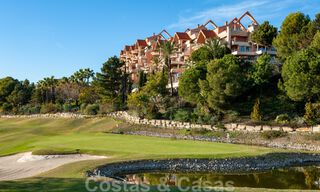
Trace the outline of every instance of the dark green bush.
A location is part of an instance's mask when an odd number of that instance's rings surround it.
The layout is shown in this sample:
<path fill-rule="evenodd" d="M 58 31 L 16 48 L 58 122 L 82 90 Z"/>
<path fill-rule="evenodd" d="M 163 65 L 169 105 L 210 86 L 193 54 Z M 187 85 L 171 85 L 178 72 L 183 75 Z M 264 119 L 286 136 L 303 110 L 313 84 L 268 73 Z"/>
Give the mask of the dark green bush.
<path fill-rule="evenodd" d="M 40 105 L 36 105 L 26 104 L 28 105 L 21 106 L 18 111 L 19 114 L 29 115 L 32 114 L 36 114 L 40 113 L 41 107 Z"/>
<path fill-rule="evenodd" d="M 31 153 L 34 155 L 64 155 L 77 154 L 81 154 L 80 150 L 79 149 L 73 150 L 59 150 L 45 149 L 42 149 L 34 151 Z"/>
<path fill-rule="evenodd" d="M 62 107 L 64 112 L 72 112 L 73 111 L 73 107 L 72 104 L 66 103 L 65 104 L 64 103 Z"/>
<path fill-rule="evenodd" d="M 289 123 L 290 119 L 288 114 L 281 114 L 277 116 L 275 120 L 275 122 L 280 123 Z"/>
<path fill-rule="evenodd" d="M 62 111 L 62 106 L 60 104 L 46 103 L 48 104 L 44 104 L 41 106 L 40 113 L 44 114 L 49 113 L 57 113 Z"/>
<path fill-rule="evenodd" d="M 90 115 L 97 115 L 99 111 L 99 105 L 97 104 L 90 104 L 86 106 L 85 110 L 85 114 Z"/>
<path fill-rule="evenodd" d="M 1 109 L 2 113 L 5 113 L 6 114 L 11 112 L 13 108 L 12 104 L 8 103 L 3 103 L 2 108 L 1 106 L 2 111 Z"/>
<path fill-rule="evenodd" d="M 271 139 L 273 139 L 287 136 L 287 133 L 282 131 L 278 131 L 273 130 L 269 131 L 265 131 L 261 133 L 260 134 L 262 138 L 270 140 Z"/>
<path fill-rule="evenodd" d="M 174 120 L 179 121 L 185 122 L 189 122 L 191 119 L 191 112 L 187 110 L 183 109 L 178 109 L 174 114 Z"/>

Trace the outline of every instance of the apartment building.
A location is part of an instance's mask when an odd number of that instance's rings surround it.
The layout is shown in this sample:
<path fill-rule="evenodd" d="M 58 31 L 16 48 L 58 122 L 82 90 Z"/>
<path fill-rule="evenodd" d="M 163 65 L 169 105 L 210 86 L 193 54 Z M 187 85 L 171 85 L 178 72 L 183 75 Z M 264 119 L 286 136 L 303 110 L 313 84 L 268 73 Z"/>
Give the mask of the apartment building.
<path fill-rule="evenodd" d="M 120 59 L 126 63 L 126 70 L 131 74 L 131 78 L 135 83 L 138 79 L 139 70 L 148 73 L 162 69 L 164 65 L 160 47 L 161 43 L 168 41 L 172 43 L 175 48 L 174 52 L 171 56 L 172 72 L 174 80 L 174 86 L 177 87 L 180 74 L 183 73 L 186 63 L 190 57 L 191 53 L 205 44 L 209 40 L 213 38 L 218 38 L 231 49 L 232 54 L 240 57 L 249 61 L 254 61 L 260 54 L 267 53 L 275 57 L 277 51 L 272 47 L 261 47 L 250 40 L 250 35 L 259 25 L 253 16 L 247 11 L 238 18 L 235 18 L 221 26 L 219 26 L 211 20 L 202 25 L 198 25 L 197 28 L 187 29 L 183 32 L 177 32 L 172 36 L 165 30 L 144 39 L 139 39 L 132 45 L 126 45 L 120 53 Z M 250 26 L 245 27 L 241 22 L 246 16 L 251 22 Z"/>

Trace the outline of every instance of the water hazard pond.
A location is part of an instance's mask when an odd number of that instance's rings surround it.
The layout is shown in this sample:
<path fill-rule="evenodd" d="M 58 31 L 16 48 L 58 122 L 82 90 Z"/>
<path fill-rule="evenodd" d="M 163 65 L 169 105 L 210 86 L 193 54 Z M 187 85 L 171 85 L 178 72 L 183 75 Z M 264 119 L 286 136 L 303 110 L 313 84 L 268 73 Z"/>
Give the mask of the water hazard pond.
<path fill-rule="evenodd" d="M 142 183 L 154 186 L 158 185 L 181 186 L 193 186 L 198 185 L 212 187 L 240 187 L 261 188 L 284 189 L 320 189 L 320 166 L 308 166 L 304 167 L 296 167 L 277 169 L 264 172 L 255 173 L 239 174 L 196 173 L 163 173 L 159 172 L 145 173 L 133 174 L 120 176 L 130 183 Z"/>

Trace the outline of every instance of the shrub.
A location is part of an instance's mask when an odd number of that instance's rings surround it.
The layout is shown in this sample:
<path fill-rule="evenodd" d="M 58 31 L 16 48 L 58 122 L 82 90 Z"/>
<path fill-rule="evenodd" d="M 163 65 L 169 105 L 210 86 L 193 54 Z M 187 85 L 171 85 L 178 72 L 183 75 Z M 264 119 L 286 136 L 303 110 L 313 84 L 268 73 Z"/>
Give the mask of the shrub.
<path fill-rule="evenodd" d="M 85 109 L 85 114 L 90 115 L 97 115 L 99 111 L 99 105 L 97 104 L 89 104 Z"/>
<path fill-rule="evenodd" d="M 121 110 L 125 109 L 120 107 L 119 109 L 119 106 L 109 103 L 102 103 L 104 104 L 99 104 L 100 107 L 99 112 L 99 113 L 104 114 L 108 114 L 108 113 L 120 110 Z"/>
<path fill-rule="evenodd" d="M 72 112 L 73 110 L 73 106 L 70 104 L 65 103 L 64 105 L 63 103 L 63 111 L 66 112 Z"/>
<path fill-rule="evenodd" d="M 302 117 L 296 116 L 298 117 L 294 117 L 294 120 L 293 118 L 292 123 L 297 124 L 295 125 L 301 126 L 306 124 L 305 119 Z"/>
<path fill-rule="evenodd" d="M 41 109 L 41 106 L 40 105 L 36 105 L 26 104 L 28 105 L 24 105 L 19 108 L 18 113 L 21 114 L 27 115 L 34 114 L 39 114 Z"/>
<path fill-rule="evenodd" d="M 83 115 L 85 112 L 85 110 L 88 104 L 86 103 L 82 103 L 80 106 L 80 111 Z"/>
<path fill-rule="evenodd" d="M 287 136 L 287 133 L 282 131 L 277 131 L 274 130 L 270 131 L 265 131 L 261 133 L 260 134 L 262 138 L 270 140 L 271 139 L 273 139 Z"/>
<path fill-rule="evenodd" d="M 255 103 L 252 111 L 250 116 L 253 121 L 260 121 L 262 120 L 262 116 L 260 108 L 260 99 L 258 98 Z"/>
<path fill-rule="evenodd" d="M 8 103 L 3 103 L 2 108 L 2 112 L 6 114 L 12 111 L 13 107 L 12 104 Z"/>
<path fill-rule="evenodd" d="M 47 113 L 54 113 L 61 112 L 62 110 L 62 109 L 61 105 L 57 104 L 49 103 L 45 104 L 44 104 L 41 106 L 40 113 L 44 114 Z"/>
<path fill-rule="evenodd" d="M 35 155 L 64 155 L 77 154 L 81 154 L 80 150 L 79 149 L 73 150 L 61 150 L 61 151 L 49 149 L 41 149 L 39 150 L 33 151 L 32 154 Z"/>
<path fill-rule="evenodd" d="M 179 121 L 185 122 L 189 122 L 191 119 L 191 115 L 190 111 L 183 109 L 178 109 L 174 114 L 174 120 Z"/>
<path fill-rule="evenodd" d="M 239 112 L 230 110 L 228 111 L 224 114 L 224 120 L 229 122 L 233 122 L 237 120 L 238 119 L 240 115 Z"/>
<path fill-rule="evenodd" d="M 290 119 L 288 114 L 281 114 L 277 116 L 275 120 L 275 122 L 284 124 L 285 123 L 289 123 Z"/>

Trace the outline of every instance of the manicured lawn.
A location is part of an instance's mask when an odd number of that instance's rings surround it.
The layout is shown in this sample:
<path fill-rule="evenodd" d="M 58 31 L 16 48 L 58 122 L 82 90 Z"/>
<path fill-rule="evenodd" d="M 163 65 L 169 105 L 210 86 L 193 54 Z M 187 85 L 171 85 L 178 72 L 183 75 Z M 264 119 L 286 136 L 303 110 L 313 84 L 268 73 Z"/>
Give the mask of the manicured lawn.
<path fill-rule="evenodd" d="M 151 137 L 126 135 L 112 134 L 105 133 L 114 127 L 118 122 L 112 119 L 106 118 L 98 119 L 0 119 L 0 155 L 7 155 L 24 151 L 32 151 L 41 149 L 64 150 L 73 150 L 78 149 L 85 153 L 115 156 L 121 156 L 126 155 L 151 157 L 155 156 L 162 157 L 228 157 L 256 155 L 267 153 L 275 150 L 259 147 L 207 142 L 167 139 Z"/>
<path fill-rule="evenodd" d="M 184 157 L 211 158 L 239 157 L 259 155 L 280 150 L 276 150 L 260 147 L 219 143 L 194 141 L 167 139 L 151 137 L 124 135 L 119 135 L 106 133 L 115 127 L 119 122 L 109 118 L 93 118 L 91 119 L 0 119 L 0 156 L 13 154 L 26 151 L 45 150 L 69 151 L 80 149 L 81 152 L 108 156 L 110 158 L 98 160 L 84 161 L 68 164 L 57 168 L 46 173 L 40 174 L 41 178 L 19 180 L 21 181 L 0 182 L 0 191 L 82 191 L 84 172 L 96 166 L 112 162 L 142 159 L 175 158 Z M 58 188 L 62 190 L 50 190 Z"/>

